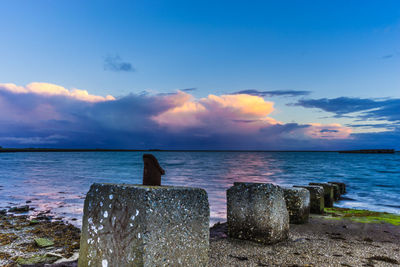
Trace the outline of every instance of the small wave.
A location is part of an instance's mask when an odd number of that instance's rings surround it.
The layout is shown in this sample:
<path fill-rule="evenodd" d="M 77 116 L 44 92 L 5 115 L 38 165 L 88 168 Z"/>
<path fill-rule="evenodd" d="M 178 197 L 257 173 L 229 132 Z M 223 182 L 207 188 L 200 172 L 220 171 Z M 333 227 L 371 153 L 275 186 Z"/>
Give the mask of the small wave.
<path fill-rule="evenodd" d="M 395 208 L 400 208 L 400 205 L 396 205 L 384 204 L 379 204 L 377 205 L 386 207 Z"/>
<path fill-rule="evenodd" d="M 400 172 L 398 171 L 383 170 L 377 170 L 378 173 L 387 173 L 400 174 Z"/>
<path fill-rule="evenodd" d="M 374 186 L 381 187 L 390 188 L 394 187 L 392 185 L 378 184 L 374 184 Z"/>
<path fill-rule="evenodd" d="M 345 197 L 341 196 L 340 199 L 340 200 L 351 201 L 355 201 L 355 199 L 349 197 Z"/>

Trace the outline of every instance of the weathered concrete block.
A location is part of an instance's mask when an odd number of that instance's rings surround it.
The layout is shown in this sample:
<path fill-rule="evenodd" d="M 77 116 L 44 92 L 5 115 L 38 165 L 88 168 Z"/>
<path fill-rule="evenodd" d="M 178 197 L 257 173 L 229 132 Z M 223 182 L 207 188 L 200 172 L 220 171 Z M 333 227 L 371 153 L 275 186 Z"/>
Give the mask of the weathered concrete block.
<path fill-rule="evenodd" d="M 332 183 L 328 183 L 331 184 L 333 186 L 334 198 L 335 202 L 336 201 L 340 199 L 340 189 L 339 185 Z"/>
<path fill-rule="evenodd" d="M 80 253 L 78 266 L 104 266 L 108 267 L 129 266 L 208 266 L 209 236 L 209 207 L 207 194 L 203 189 L 183 187 L 131 185 L 125 184 L 93 184 L 88 193 L 85 200 L 82 232 L 80 246 Z"/>
<path fill-rule="evenodd" d="M 284 198 L 283 190 L 279 187 L 272 184 L 250 183 L 234 183 L 234 185 L 227 190 L 227 215 L 228 233 L 229 237 L 255 241 L 260 243 L 271 244 L 287 239 L 289 232 L 289 216 Z"/>
<path fill-rule="evenodd" d="M 308 190 L 310 194 L 310 213 L 317 214 L 323 214 L 325 205 L 324 204 L 324 188 L 321 186 L 295 186 L 293 187 L 304 188 Z"/>
<path fill-rule="evenodd" d="M 284 191 L 284 196 L 289 215 L 289 222 L 295 224 L 300 224 L 307 223 L 308 221 L 310 210 L 310 193 L 307 189 L 303 188 L 287 187 L 281 187 Z"/>
<path fill-rule="evenodd" d="M 337 184 L 340 188 L 340 194 L 346 194 L 346 184 L 341 182 L 328 182 L 332 184 Z"/>
<path fill-rule="evenodd" d="M 328 183 L 309 183 L 309 185 L 315 185 L 322 186 L 324 189 L 324 203 L 325 207 L 333 207 L 334 199 L 334 192 L 333 185 Z"/>

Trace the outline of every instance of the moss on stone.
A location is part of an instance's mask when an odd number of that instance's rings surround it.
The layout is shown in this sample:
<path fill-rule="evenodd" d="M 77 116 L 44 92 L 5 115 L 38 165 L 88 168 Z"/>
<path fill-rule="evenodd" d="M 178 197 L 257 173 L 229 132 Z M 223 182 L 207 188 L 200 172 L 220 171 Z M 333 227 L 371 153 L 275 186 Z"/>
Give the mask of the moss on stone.
<path fill-rule="evenodd" d="M 34 240 L 37 246 L 42 247 L 42 248 L 45 247 L 53 246 L 54 244 L 55 243 L 51 240 L 46 238 L 38 238 L 34 239 Z"/>
<path fill-rule="evenodd" d="M 54 262 L 59 258 L 54 256 L 48 255 L 34 255 L 34 256 L 26 258 L 20 257 L 17 258 L 16 263 L 20 265 L 26 265 L 41 264 L 52 263 Z"/>
<path fill-rule="evenodd" d="M 56 247 L 64 248 L 63 249 L 62 255 L 68 257 L 72 256 L 73 252 L 79 248 L 80 242 L 80 230 L 72 225 L 57 221 L 58 222 L 42 222 L 39 224 L 35 225 L 34 229 L 28 231 L 38 237 L 45 238 L 53 240 L 55 248 Z"/>
<path fill-rule="evenodd" d="M 386 223 L 394 225 L 400 225 L 400 215 L 393 214 L 384 212 L 378 212 L 366 210 L 361 210 L 333 207 L 335 208 L 325 208 L 325 213 L 329 216 L 325 216 L 325 218 L 329 218 L 331 219 L 335 218 L 340 219 L 349 219 L 355 222 L 366 223 Z"/>

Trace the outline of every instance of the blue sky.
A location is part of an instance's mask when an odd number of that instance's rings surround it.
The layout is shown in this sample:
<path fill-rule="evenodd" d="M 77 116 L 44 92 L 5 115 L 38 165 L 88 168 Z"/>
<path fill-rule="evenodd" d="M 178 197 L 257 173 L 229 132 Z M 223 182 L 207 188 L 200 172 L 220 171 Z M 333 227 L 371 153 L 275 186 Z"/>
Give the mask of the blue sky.
<path fill-rule="evenodd" d="M 292 123 L 302 126 L 314 124 L 339 125 L 351 128 L 353 134 L 383 132 L 397 134 L 399 120 L 392 120 L 400 111 L 396 100 L 400 98 L 400 2 L 396 1 L 136 1 L 69 1 L 55 0 L 19 1 L 0 1 L 0 63 L 0 83 L 25 87 L 34 82 L 45 83 L 61 86 L 69 90 L 76 88 L 88 91 L 92 95 L 101 96 L 112 95 L 118 102 L 131 94 L 139 96 L 145 93 L 154 97 L 163 94 L 177 94 L 178 89 L 195 88 L 184 92 L 193 98 L 193 103 L 209 106 L 209 102 L 200 100 L 211 95 L 221 96 L 225 107 L 228 100 L 222 96 L 247 90 L 262 91 L 308 91 L 303 94 L 259 94 L 265 101 L 274 103 L 274 108 L 256 119 L 270 117 L 283 126 Z M 352 105 L 361 99 L 371 101 L 395 100 L 393 102 L 379 102 L 376 108 L 391 112 L 389 117 L 360 114 L 368 110 L 362 107 L 349 113 L 340 111 L 340 105 Z M 8 141 L 22 133 L 3 130 L 0 134 L 0 143 L 16 146 L 28 144 Z M 56 134 L 35 129 L 26 140 L 38 140 Z M 340 146 L 331 136 L 328 141 L 330 148 L 350 146 L 342 136 Z M 106 146 L 125 145 L 112 139 L 97 144 Z M 171 136 L 171 142 L 160 142 L 160 146 L 173 147 L 177 136 Z M 0 123 L 6 126 L 19 123 L 16 119 L 12 121 L 4 118 Z M 138 144 L 133 141 L 126 145 L 134 147 L 141 142 L 141 137 L 135 137 Z M 179 133 L 193 134 L 194 129 L 184 128 Z M 37 97 L 38 91 L 29 90 L 23 93 Z M 63 143 L 39 143 L 40 146 L 56 146 Z M 339 109 L 326 108 L 326 103 L 339 105 Z M 203 116 L 200 124 L 212 127 Z M 3 105 L 3 113 L 16 113 Z M 157 120 L 159 127 L 167 127 L 165 121 Z M 64 143 L 65 146 L 79 146 L 78 142 Z M 313 149 L 320 146 L 319 141 L 308 146 Z M 205 144 L 212 147 L 217 143 L 214 139 Z M 385 137 L 380 137 L 382 144 L 389 142 Z M 364 139 L 358 146 L 370 145 Z M 127 132 L 123 125 L 119 125 L 120 132 Z M 130 110 L 130 115 L 134 117 L 138 111 Z M 50 105 L 45 97 L 40 103 Z M 191 148 L 190 142 L 179 146 Z M 2 91 L 12 92 L 9 86 Z M 370 126 L 353 127 L 354 124 Z M 257 127 L 259 133 L 265 127 Z M 177 120 L 165 115 L 171 121 Z M 270 147 L 267 140 L 263 144 Z"/>

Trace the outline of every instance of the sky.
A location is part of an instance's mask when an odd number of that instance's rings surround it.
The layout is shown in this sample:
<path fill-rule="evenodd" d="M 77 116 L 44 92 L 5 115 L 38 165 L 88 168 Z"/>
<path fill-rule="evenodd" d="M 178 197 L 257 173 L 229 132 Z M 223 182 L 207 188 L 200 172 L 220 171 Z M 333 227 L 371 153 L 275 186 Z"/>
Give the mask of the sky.
<path fill-rule="evenodd" d="M 366 148 L 400 148 L 400 1 L 146 1 L 0 0 L 0 147 L 15 147 L 170 149 L 317 150 L 359 149 Z"/>

